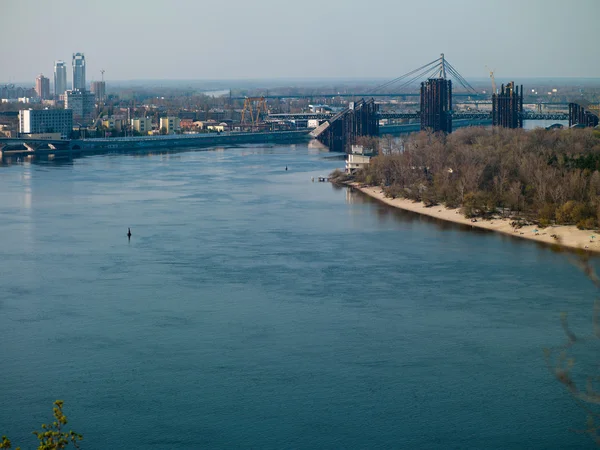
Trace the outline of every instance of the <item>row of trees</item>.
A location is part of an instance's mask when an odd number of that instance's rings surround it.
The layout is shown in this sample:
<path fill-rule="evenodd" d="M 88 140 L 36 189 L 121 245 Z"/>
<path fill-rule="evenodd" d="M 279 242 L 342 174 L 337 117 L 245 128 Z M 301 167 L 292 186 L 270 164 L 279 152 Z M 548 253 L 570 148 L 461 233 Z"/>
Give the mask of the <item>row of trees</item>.
<path fill-rule="evenodd" d="M 431 205 L 443 204 L 449 207 L 462 207 L 465 215 L 472 217 L 501 214 L 537 222 L 542 226 L 553 224 L 573 224 L 586 229 L 596 229 L 600 222 L 600 131 L 588 129 L 545 130 L 539 129 L 530 131 L 504 129 L 465 128 L 448 135 L 423 132 L 399 139 L 385 137 L 363 143 L 374 148 L 378 153 L 367 168 L 357 173 L 356 180 L 366 184 L 383 186 L 388 195 L 405 197 Z"/>

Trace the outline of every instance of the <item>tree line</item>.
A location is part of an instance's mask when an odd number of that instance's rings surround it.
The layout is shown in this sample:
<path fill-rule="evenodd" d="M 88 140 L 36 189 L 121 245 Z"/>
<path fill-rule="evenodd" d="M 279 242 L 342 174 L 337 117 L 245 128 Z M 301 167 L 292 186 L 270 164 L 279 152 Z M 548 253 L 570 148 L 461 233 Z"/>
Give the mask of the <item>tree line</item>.
<path fill-rule="evenodd" d="M 362 144 L 378 153 L 368 166 L 355 175 L 356 181 L 370 185 L 381 185 L 388 196 L 408 198 L 431 206 L 439 204 L 454 208 L 460 207 L 467 217 L 500 215 L 537 223 L 541 226 L 556 224 L 575 225 L 583 229 L 597 229 L 600 223 L 600 131 L 591 129 L 517 130 L 497 128 L 465 128 L 448 135 L 420 132 L 399 139 L 390 137 L 366 138 Z"/>

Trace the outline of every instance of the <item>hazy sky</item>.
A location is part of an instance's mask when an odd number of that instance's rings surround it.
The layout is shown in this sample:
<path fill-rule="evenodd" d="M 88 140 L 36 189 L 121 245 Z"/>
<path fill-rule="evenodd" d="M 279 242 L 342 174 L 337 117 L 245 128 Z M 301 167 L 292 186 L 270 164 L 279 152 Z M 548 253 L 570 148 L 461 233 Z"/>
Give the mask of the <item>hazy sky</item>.
<path fill-rule="evenodd" d="M 488 75 L 485 66 L 495 69 L 497 77 L 600 77 L 600 0 L 302 0 L 298 1 L 266 0 L 227 0 L 223 1 L 183 0 L 156 1 L 150 0 L 0 0 L 0 82 L 33 80 L 41 71 L 52 80 L 53 60 L 64 59 L 70 67 L 72 52 L 85 52 L 87 64 L 87 82 L 100 79 L 100 69 L 106 69 L 105 80 L 156 79 L 213 79 L 329 77 L 393 78 L 437 58 L 441 52 L 465 77 L 484 77 Z"/>

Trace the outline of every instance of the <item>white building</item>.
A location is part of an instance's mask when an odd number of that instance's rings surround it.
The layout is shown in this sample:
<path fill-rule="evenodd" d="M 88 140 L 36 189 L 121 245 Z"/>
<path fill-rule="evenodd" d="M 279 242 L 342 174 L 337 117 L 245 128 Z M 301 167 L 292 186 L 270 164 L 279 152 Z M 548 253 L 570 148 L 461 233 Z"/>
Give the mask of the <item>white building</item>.
<path fill-rule="evenodd" d="M 95 95 L 92 93 L 80 90 L 71 90 L 65 92 L 65 109 L 69 109 L 73 111 L 73 120 L 87 122 L 92 120 L 95 107 Z"/>
<path fill-rule="evenodd" d="M 66 139 L 70 136 L 73 126 L 73 111 L 64 109 L 51 109 L 35 110 L 29 109 L 19 111 L 19 132 L 22 134 L 37 134 L 60 133 L 61 138 Z"/>
<path fill-rule="evenodd" d="M 370 160 L 373 155 L 365 152 L 362 145 L 352 145 L 352 152 L 347 156 L 345 168 L 346 173 L 353 174 L 358 170 L 363 168 L 367 166 L 370 162 Z"/>

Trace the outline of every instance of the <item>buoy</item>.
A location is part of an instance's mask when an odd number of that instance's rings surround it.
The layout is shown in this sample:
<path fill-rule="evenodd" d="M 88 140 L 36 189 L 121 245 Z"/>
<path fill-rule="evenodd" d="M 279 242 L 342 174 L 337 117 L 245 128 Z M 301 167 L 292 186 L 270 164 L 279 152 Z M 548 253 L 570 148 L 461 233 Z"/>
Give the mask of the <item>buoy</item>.
<path fill-rule="evenodd" d="M 131 233 L 130 228 L 128 228 L 128 234 L 127 232 L 128 239 L 130 239 L 132 234 Z"/>

